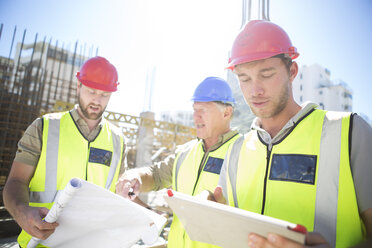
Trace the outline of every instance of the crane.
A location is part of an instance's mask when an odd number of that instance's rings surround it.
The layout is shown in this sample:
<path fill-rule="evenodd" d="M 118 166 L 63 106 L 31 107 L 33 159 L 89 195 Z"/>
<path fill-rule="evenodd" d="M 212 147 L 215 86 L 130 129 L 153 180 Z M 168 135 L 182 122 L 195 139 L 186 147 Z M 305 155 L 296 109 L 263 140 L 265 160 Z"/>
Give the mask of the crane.
<path fill-rule="evenodd" d="M 269 0 L 258 0 L 259 1 L 256 1 L 258 13 L 257 11 L 257 19 L 270 21 L 269 12 Z M 249 21 L 252 19 L 252 0 L 242 0 L 242 19 L 241 28 Z"/>

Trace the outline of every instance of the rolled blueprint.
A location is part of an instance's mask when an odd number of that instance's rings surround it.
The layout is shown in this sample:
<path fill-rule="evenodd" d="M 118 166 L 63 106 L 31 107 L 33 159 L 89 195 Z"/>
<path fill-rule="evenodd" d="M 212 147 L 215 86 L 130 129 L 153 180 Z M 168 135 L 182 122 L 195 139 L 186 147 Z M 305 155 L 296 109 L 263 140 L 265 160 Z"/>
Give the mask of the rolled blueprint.
<path fill-rule="evenodd" d="M 166 218 L 158 214 L 116 194 L 102 187 L 80 179 L 81 186 L 73 181 L 69 187 L 74 186 L 78 189 L 74 194 L 69 194 L 69 190 L 61 191 L 57 197 L 54 205 L 48 214 L 46 221 L 57 221 L 59 225 L 54 232 L 45 240 L 40 240 L 39 244 L 49 247 L 58 248 L 69 248 L 73 247 L 86 248 L 96 248 L 109 247 L 128 248 L 132 246 L 141 239 L 147 245 L 154 243 L 157 239 L 166 222 Z"/>
<path fill-rule="evenodd" d="M 80 178 L 72 178 L 66 186 L 65 189 L 58 194 L 56 199 L 52 207 L 44 219 L 45 222 L 52 223 L 56 221 L 66 205 L 67 205 L 69 201 L 79 188 L 81 188 L 82 183 Z M 33 237 L 32 238 L 29 243 L 28 242 L 27 248 L 33 248 L 37 246 L 40 242 L 40 239 Z"/>

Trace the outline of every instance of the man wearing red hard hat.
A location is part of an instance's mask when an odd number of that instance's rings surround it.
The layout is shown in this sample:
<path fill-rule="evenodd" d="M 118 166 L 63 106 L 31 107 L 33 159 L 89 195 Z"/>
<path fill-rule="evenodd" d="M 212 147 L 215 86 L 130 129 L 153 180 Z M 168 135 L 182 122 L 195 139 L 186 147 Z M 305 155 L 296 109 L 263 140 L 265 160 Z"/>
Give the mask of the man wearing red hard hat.
<path fill-rule="evenodd" d="M 64 189 L 69 180 L 74 177 L 80 178 L 115 192 L 115 184 L 124 161 L 125 144 L 122 132 L 107 121 L 102 115 L 108 103 L 112 93 L 117 90 L 118 82 L 118 75 L 115 67 L 102 57 L 94 57 L 85 62 L 76 76 L 78 80 L 77 85 L 77 97 L 78 103 L 73 110 L 67 112 L 47 114 L 35 120 L 27 129 L 18 144 L 18 150 L 5 186 L 3 194 L 5 206 L 23 230 L 17 239 L 21 247 L 26 247 L 32 236 L 41 239 L 46 239 L 53 233 L 58 223 L 49 223 L 42 221 L 53 204 L 58 191 Z"/>
<path fill-rule="evenodd" d="M 221 171 L 219 183 L 222 187 L 223 197 L 218 186 L 215 192 L 215 198 L 232 206 L 302 225 L 309 231 L 306 237 L 306 245 L 311 246 L 319 245 L 335 247 L 349 247 L 365 242 L 370 242 L 372 235 L 372 169 L 372 129 L 361 117 L 352 113 L 326 111 L 319 109 L 315 103 L 307 102 L 300 106 L 295 102 L 292 91 L 292 83 L 298 72 L 298 65 L 294 60 L 299 54 L 284 30 L 272 22 L 260 20 L 255 20 L 247 23 L 237 36 L 233 44 L 228 67 L 237 75 L 243 95 L 256 117 L 252 124 L 251 129 L 244 137 L 237 140 L 228 153 Z M 272 232 L 266 237 L 251 233 L 248 240 L 249 247 L 303 247 Z"/>

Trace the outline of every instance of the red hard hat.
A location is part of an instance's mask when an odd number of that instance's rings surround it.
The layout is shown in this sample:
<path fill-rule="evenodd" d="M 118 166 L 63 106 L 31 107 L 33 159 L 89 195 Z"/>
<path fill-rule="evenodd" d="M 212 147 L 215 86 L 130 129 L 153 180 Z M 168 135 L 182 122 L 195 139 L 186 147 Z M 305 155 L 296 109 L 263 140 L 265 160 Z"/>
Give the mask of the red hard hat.
<path fill-rule="evenodd" d="M 299 55 L 296 48 L 292 44 L 286 32 L 279 26 L 271 22 L 262 20 L 252 20 L 247 23 L 237 36 L 234 41 L 231 52 L 227 69 L 233 69 L 235 65 L 268 58 L 281 54 L 286 54 L 293 59 L 297 58 Z"/>
<path fill-rule="evenodd" d="M 113 92 L 117 90 L 118 83 L 118 74 L 116 68 L 111 64 L 110 64 L 108 60 L 102 57 L 97 56 L 89 59 L 84 63 L 80 69 L 80 71 L 76 73 L 76 76 L 81 83 L 88 87 L 104 91 Z"/>

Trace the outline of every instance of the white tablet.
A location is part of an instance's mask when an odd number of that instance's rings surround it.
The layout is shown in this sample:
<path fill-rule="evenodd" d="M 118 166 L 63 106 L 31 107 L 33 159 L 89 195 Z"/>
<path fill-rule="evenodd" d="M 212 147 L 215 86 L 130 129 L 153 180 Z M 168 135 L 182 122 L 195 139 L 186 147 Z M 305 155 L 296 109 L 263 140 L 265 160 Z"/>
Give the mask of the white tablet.
<path fill-rule="evenodd" d="M 276 233 L 299 243 L 304 244 L 307 231 L 305 227 L 285 221 L 255 213 L 214 202 L 184 194 L 176 191 L 168 190 L 164 198 L 171 208 L 181 221 L 187 233 L 192 240 L 203 242 L 227 248 L 241 248 L 248 247 L 248 234 L 253 232 L 262 236 L 267 237 L 267 233 Z"/>

